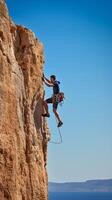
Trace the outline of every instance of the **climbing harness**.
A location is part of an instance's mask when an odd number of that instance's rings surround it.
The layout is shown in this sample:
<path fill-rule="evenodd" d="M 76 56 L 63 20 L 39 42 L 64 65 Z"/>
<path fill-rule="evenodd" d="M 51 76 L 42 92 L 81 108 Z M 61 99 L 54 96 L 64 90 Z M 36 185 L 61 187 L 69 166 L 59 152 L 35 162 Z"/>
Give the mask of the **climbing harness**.
<path fill-rule="evenodd" d="M 53 96 L 54 100 L 54 102 L 59 103 L 63 102 L 65 98 L 64 95 L 64 93 L 62 92 L 59 93 Z"/>
<path fill-rule="evenodd" d="M 52 141 L 54 140 L 49 141 L 49 143 L 56 144 L 58 145 L 63 143 L 63 140 L 60 128 L 58 127 L 57 126 L 59 136 L 59 140 L 57 141 Z M 57 118 L 55 116 L 56 122 L 57 124 Z"/>

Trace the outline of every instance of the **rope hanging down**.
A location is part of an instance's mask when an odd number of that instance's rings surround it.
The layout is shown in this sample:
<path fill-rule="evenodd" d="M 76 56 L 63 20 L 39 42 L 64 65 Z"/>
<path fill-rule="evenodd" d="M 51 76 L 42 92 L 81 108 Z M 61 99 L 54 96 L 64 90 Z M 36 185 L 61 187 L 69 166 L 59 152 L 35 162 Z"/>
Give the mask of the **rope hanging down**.
<path fill-rule="evenodd" d="M 49 143 L 55 144 L 59 145 L 57 144 L 62 144 L 63 140 L 61 132 L 59 127 L 57 127 L 60 139 L 59 137 L 59 141 L 52 141 L 52 139 Z M 57 124 L 57 118 L 55 116 L 56 122 Z"/>

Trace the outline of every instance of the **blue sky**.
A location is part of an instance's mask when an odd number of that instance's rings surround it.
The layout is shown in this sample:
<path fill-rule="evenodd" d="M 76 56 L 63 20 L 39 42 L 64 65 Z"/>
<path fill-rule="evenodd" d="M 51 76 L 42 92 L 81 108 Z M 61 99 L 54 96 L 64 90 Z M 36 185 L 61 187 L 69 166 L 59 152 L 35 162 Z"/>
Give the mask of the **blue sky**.
<path fill-rule="evenodd" d="M 66 99 L 63 108 L 59 107 L 59 111 L 65 124 L 61 130 L 63 137 L 63 141 L 62 145 L 57 145 L 49 144 L 48 161 L 48 167 L 49 181 L 61 182 L 70 181 L 81 181 L 89 179 L 112 178 L 112 161 L 111 157 L 112 153 L 112 11 L 112 0 L 39 0 L 25 1 L 19 0 L 13 0 L 15 1 L 6 0 L 7 4 L 9 8 L 11 16 L 16 23 L 23 25 L 33 30 L 37 36 L 44 45 L 45 51 L 45 71 L 46 75 L 56 74 L 59 81 L 61 81 L 61 88 L 65 93 Z M 48 122 L 52 134 L 53 140 L 58 140 L 58 135 L 55 119 L 52 113 L 51 107 L 50 106 L 51 116 Z M 53 93 L 49 88 L 46 88 L 46 95 L 47 97 Z"/>

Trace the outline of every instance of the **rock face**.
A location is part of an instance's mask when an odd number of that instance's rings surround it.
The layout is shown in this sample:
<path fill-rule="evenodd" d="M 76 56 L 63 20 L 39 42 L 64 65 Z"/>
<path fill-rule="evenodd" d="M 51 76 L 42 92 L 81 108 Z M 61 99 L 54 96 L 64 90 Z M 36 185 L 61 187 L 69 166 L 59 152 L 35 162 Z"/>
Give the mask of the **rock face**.
<path fill-rule="evenodd" d="M 46 168 L 47 150 L 47 144 L 49 136 L 49 132 L 46 121 L 41 116 L 43 107 L 42 104 L 44 93 L 42 79 L 44 58 L 42 45 L 31 31 L 21 26 L 18 26 L 13 23 L 10 18 L 4 0 L 0 0 L 0 200 L 48 200 L 48 184 Z"/>

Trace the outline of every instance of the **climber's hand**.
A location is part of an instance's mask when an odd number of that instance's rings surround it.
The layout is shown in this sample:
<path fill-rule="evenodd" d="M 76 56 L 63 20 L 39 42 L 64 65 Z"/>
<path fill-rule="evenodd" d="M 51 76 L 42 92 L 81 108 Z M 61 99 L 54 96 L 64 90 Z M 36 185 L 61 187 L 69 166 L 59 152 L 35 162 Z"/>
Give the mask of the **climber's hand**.
<path fill-rule="evenodd" d="M 44 78 L 42 76 L 42 80 L 44 83 Z"/>
<path fill-rule="evenodd" d="M 42 80 L 43 82 L 45 77 L 43 73 Z"/>

